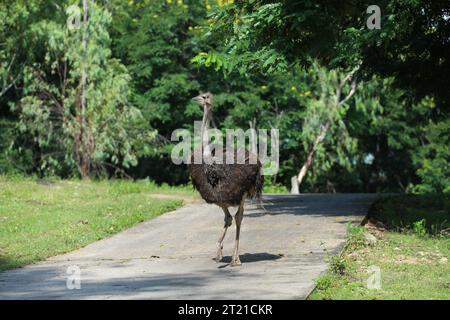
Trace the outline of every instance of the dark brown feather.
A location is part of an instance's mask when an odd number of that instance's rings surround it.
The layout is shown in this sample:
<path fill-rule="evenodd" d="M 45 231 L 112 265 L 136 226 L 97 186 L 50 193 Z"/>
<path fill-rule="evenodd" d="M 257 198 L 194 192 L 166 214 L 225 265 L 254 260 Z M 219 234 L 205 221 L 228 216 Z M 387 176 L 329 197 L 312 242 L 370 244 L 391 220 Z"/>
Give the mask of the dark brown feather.
<path fill-rule="evenodd" d="M 251 154 L 247 150 L 239 149 L 223 148 L 223 164 L 215 163 L 208 164 L 204 162 L 197 164 L 194 163 L 194 158 L 196 153 L 197 159 L 202 159 L 201 150 L 196 150 L 191 158 L 191 164 L 188 164 L 188 170 L 194 186 L 199 192 L 204 200 L 208 203 L 213 203 L 222 206 L 238 206 L 243 198 L 260 198 L 262 191 L 263 184 L 262 165 L 255 155 Z M 236 162 L 238 151 L 245 152 L 245 161 L 242 165 Z M 229 152 L 234 153 L 234 164 L 225 164 L 226 157 Z"/>

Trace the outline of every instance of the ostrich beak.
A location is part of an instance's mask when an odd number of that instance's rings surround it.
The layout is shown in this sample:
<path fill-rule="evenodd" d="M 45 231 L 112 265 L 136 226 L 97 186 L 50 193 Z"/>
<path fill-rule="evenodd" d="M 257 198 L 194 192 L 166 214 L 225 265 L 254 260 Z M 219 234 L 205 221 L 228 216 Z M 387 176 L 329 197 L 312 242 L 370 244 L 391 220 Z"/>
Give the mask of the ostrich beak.
<path fill-rule="evenodd" d="M 203 99 L 201 95 L 199 95 L 195 97 L 190 100 L 194 101 L 198 103 L 201 104 L 203 103 Z"/>

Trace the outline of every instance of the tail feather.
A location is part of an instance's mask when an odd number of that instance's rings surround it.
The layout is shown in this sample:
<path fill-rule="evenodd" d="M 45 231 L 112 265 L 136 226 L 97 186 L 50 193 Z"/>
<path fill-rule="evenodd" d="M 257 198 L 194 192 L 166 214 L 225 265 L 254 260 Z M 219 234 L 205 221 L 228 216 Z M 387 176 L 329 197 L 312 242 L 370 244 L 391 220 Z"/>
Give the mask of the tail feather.
<path fill-rule="evenodd" d="M 257 201 L 257 206 L 258 208 L 263 210 L 265 213 L 269 213 L 269 211 L 267 211 L 263 204 L 262 195 L 263 188 L 264 182 L 264 176 L 262 172 L 263 170 L 261 165 L 260 170 L 255 183 L 256 194 L 255 192 L 255 197 Z"/>

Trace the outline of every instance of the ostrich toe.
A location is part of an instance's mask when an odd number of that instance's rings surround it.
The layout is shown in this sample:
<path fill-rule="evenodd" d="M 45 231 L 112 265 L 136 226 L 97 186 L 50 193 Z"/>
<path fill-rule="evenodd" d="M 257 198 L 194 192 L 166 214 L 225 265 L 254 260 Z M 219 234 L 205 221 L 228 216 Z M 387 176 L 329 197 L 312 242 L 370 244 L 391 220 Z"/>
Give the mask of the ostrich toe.
<path fill-rule="evenodd" d="M 239 255 L 235 256 L 233 256 L 230 266 L 231 265 L 232 267 L 237 266 L 241 266 L 242 264 L 240 260 Z"/>

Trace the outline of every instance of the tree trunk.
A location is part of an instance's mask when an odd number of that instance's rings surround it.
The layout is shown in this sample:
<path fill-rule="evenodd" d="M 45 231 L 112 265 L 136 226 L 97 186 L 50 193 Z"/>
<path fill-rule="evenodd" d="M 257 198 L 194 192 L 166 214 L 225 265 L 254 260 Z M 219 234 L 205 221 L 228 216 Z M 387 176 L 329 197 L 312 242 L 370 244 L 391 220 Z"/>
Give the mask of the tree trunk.
<path fill-rule="evenodd" d="M 85 63 L 87 62 L 85 58 L 82 65 L 81 78 L 81 97 L 80 102 L 81 106 L 80 115 L 80 147 L 79 166 L 80 174 L 82 179 L 88 179 L 90 172 L 90 165 L 87 159 L 90 156 L 85 154 L 88 152 L 86 146 L 87 142 L 86 121 L 86 89 L 87 75 Z M 87 38 L 88 0 L 83 0 L 83 32 L 82 39 L 83 53 L 86 58 L 87 44 Z"/>
<path fill-rule="evenodd" d="M 87 180 L 90 179 L 90 166 L 89 161 L 86 160 L 88 159 L 83 159 L 81 164 L 80 165 L 80 173 L 81 177 L 83 180 Z"/>
<path fill-rule="evenodd" d="M 315 152 L 315 148 L 309 153 L 306 161 L 302 167 L 298 175 L 299 176 L 293 176 L 291 179 L 291 194 L 300 194 L 299 187 L 303 180 L 306 175 L 307 172 L 313 162 Z"/>
<path fill-rule="evenodd" d="M 296 175 L 291 178 L 291 188 L 290 193 L 293 194 L 299 194 L 299 186 L 298 179 L 297 175 Z"/>
<path fill-rule="evenodd" d="M 320 133 L 316 139 L 309 153 L 308 154 L 307 159 L 301 169 L 298 175 L 291 178 L 291 194 L 299 194 L 299 187 L 305 177 L 308 170 L 313 162 L 315 153 L 318 146 L 324 139 L 328 130 L 330 126 L 329 122 L 322 126 Z"/>
<path fill-rule="evenodd" d="M 314 156 L 318 146 L 324 139 L 332 123 L 330 119 L 325 125 L 321 125 L 320 131 L 313 145 L 308 154 L 307 159 L 300 171 L 298 175 L 291 178 L 291 194 L 300 194 L 299 187 L 305 176 L 308 170 L 312 164 L 314 159 Z M 335 103 L 334 108 L 337 108 L 347 102 L 354 94 L 356 90 L 356 79 L 353 77 L 355 73 L 359 68 L 359 66 L 354 69 L 345 77 L 340 82 L 336 87 L 336 92 Z M 345 84 L 350 81 L 351 81 L 349 93 L 342 99 L 341 98 L 342 89 Z"/>

